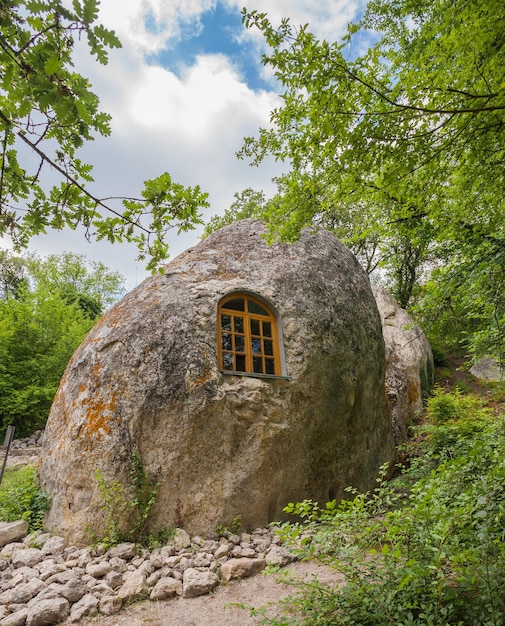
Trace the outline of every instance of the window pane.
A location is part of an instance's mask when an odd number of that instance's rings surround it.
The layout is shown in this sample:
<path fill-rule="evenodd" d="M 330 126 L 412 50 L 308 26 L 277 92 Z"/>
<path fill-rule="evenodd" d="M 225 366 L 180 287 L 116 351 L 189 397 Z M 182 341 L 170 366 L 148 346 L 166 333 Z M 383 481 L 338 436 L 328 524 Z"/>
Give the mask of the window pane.
<path fill-rule="evenodd" d="M 274 375 L 275 373 L 275 369 L 274 360 L 272 359 L 265 359 L 266 373 Z"/>
<path fill-rule="evenodd" d="M 245 352 L 245 337 L 243 336 L 235 336 L 235 351 L 240 352 Z"/>
<path fill-rule="evenodd" d="M 222 314 L 221 317 L 221 329 L 224 331 L 231 331 L 231 316 L 229 315 Z"/>
<path fill-rule="evenodd" d="M 259 314 L 268 316 L 269 315 L 268 311 L 257 303 L 251 300 L 248 300 L 248 312 L 251 313 Z"/>
<path fill-rule="evenodd" d="M 234 316 L 234 331 L 237 333 L 244 333 L 244 319 L 241 317 Z"/>
<path fill-rule="evenodd" d="M 252 319 L 251 321 L 250 319 L 250 324 L 251 334 L 254 335 L 260 335 L 260 324 L 259 320 L 256 320 Z"/>
<path fill-rule="evenodd" d="M 227 302 L 223 305 L 223 308 L 228 309 L 242 311 L 244 311 L 244 299 L 242 298 L 240 299 L 234 299 Z"/>
<path fill-rule="evenodd" d="M 219 349 L 221 356 L 221 366 L 223 371 L 230 373 L 247 373 L 261 375 L 274 375 L 280 372 L 280 365 L 277 361 L 278 357 L 278 346 L 273 344 L 277 337 L 276 322 L 267 304 L 255 301 L 254 296 L 242 293 L 235 293 L 226 300 L 220 306 L 218 327 Z"/>
<path fill-rule="evenodd" d="M 222 334 L 222 349 L 224 350 L 231 351 L 232 349 L 232 339 L 231 335 L 226 334 Z"/>

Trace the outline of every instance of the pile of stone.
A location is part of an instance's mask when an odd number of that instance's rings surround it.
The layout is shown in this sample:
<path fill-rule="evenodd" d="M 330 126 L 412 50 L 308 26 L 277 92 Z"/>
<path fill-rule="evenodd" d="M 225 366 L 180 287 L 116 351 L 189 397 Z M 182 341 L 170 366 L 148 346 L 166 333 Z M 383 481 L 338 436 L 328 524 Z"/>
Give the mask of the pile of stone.
<path fill-rule="evenodd" d="M 211 593 L 221 582 L 245 578 L 259 572 L 268 565 L 283 567 L 295 558 L 280 542 L 271 529 L 257 529 L 250 533 L 234 534 L 228 531 L 210 538 L 191 537 L 183 530 L 178 528 L 168 545 L 148 551 L 132 543 L 123 543 L 107 550 L 102 546 L 86 547 L 66 546 L 63 538 L 40 532 L 29 534 L 26 522 L 0 523 L 0 599 L 0 626 L 36 626 L 66 622 L 77 622 L 85 617 L 116 614 L 127 604 L 141 599 L 162 600 L 178 597 L 190 598 Z"/>
<path fill-rule="evenodd" d="M 29 437 L 13 440 L 11 446 L 7 459 L 7 467 L 11 469 L 16 469 L 28 465 L 33 465 L 37 464 L 42 443 L 43 430 L 38 430 Z M 0 451 L 0 459 L 3 464 L 5 450 Z"/>
<path fill-rule="evenodd" d="M 11 445 L 10 454 L 15 455 L 22 455 L 26 454 L 37 453 L 42 443 L 43 430 L 38 430 L 28 437 L 19 439 L 14 439 Z"/>

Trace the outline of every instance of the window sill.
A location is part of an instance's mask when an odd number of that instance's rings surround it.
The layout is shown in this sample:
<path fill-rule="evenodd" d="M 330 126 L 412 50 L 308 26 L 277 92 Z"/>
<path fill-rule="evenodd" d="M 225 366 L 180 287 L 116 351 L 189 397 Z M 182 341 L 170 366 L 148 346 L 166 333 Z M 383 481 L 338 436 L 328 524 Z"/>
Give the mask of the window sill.
<path fill-rule="evenodd" d="M 282 380 L 291 381 L 293 377 L 281 375 L 274 375 L 259 373 L 255 373 L 235 371 L 225 370 L 219 370 L 224 375 L 237 376 L 259 378 L 263 379 L 278 380 Z"/>

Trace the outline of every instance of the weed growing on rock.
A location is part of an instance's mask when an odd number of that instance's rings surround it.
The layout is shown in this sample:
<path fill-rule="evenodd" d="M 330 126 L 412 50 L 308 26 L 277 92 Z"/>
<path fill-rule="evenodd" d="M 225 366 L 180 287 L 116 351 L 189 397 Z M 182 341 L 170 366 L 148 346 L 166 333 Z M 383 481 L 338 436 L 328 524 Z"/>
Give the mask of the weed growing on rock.
<path fill-rule="evenodd" d="M 229 527 L 224 525 L 218 525 L 216 528 L 216 534 L 221 536 L 227 534 L 225 533 L 239 534 L 241 530 L 242 524 L 242 519 L 241 515 L 236 515 L 233 519 Z"/>
<path fill-rule="evenodd" d="M 148 545 L 166 535 L 165 531 L 159 531 L 152 535 L 146 532 L 146 528 L 150 513 L 157 499 L 159 483 L 152 481 L 145 469 L 140 453 L 134 452 L 131 457 L 129 473 L 130 484 L 127 488 L 119 480 L 107 481 L 98 469 L 95 473 L 105 518 L 105 526 L 102 537 L 98 538 L 92 531 L 88 530 L 94 541 L 99 541 L 107 546 L 115 545 L 124 541 L 128 541 Z"/>

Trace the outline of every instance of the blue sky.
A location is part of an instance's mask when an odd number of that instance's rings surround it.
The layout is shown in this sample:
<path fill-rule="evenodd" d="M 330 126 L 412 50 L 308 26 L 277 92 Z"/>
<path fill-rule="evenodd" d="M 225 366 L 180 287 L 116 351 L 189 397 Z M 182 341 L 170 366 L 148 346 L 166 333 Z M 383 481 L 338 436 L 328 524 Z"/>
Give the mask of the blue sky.
<path fill-rule="evenodd" d="M 102 66 L 91 59 L 84 45 L 76 47 L 75 70 L 89 78 L 104 110 L 112 115 L 112 135 L 106 138 L 99 137 L 82 150 L 81 159 L 94 165 L 94 182 L 90 189 L 97 197 L 138 196 L 145 180 L 169 171 L 173 180 L 184 185 L 199 186 L 209 194 L 210 208 L 205 212 L 204 219 L 223 212 L 234 201 L 234 195 L 249 187 L 271 196 L 275 190 L 273 180 L 285 167 L 268 159 L 257 169 L 235 158 L 245 136 L 256 134 L 259 127 L 268 127 L 271 109 L 279 105 L 278 88 L 261 59 L 264 43 L 257 30 L 245 30 L 241 23 L 242 0 L 101 0 L 100 21 L 118 34 L 124 47 L 111 52 L 108 66 Z M 279 24 L 282 17 L 289 17 L 294 24 L 308 24 L 316 36 L 334 39 L 344 34 L 348 22 L 354 19 L 364 6 L 364 0 L 251 0 L 247 8 L 267 12 L 273 24 Z M 86 242 L 81 232 L 47 233 L 33 241 L 30 249 L 41 255 L 72 251 L 101 262 L 126 276 L 129 290 L 147 276 L 142 262 L 137 262 L 137 249 L 130 245 L 111 245 L 104 242 Z M 171 258 L 199 241 L 202 232 L 201 228 L 186 235 L 170 234 L 169 242 Z"/>
<path fill-rule="evenodd" d="M 198 56 L 220 54 L 228 57 L 239 72 L 240 76 L 251 89 L 271 89 L 272 85 L 261 76 L 261 53 L 254 41 L 243 37 L 244 30 L 241 14 L 237 7 L 230 7 L 218 2 L 213 6 L 202 12 L 199 17 L 182 26 L 179 36 L 168 41 L 166 48 L 153 55 L 146 58 L 147 62 L 160 64 L 181 77 L 183 69 L 194 65 Z M 146 29 L 155 31 L 157 27 L 152 14 L 148 14 L 145 18 Z"/>

